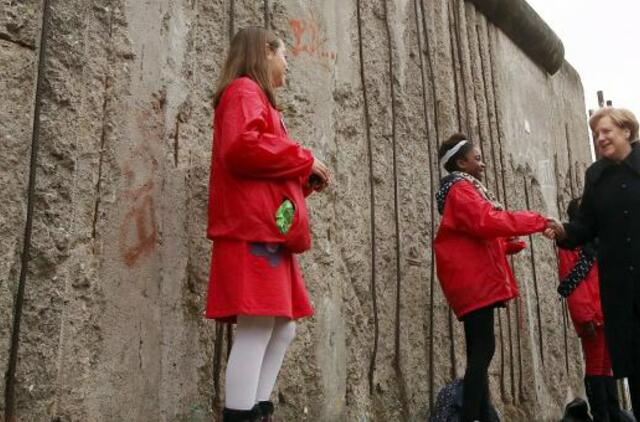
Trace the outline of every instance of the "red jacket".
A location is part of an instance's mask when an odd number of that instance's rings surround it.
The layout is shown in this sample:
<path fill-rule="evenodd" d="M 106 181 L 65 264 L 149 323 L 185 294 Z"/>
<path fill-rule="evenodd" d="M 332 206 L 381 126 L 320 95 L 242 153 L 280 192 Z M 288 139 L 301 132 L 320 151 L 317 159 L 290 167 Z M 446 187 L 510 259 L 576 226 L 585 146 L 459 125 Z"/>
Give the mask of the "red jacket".
<path fill-rule="evenodd" d="M 310 248 L 310 236 L 308 216 L 303 188 L 310 174 L 314 159 L 311 152 L 289 138 L 279 112 L 273 107 L 260 87 L 250 78 L 242 77 L 233 81 L 225 90 L 214 116 L 214 137 L 210 180 L 207 236 L 212 240 L 219 238 L 238 240 L 283 243 L 291 252 L 301 252 Z M 292 227 L 286 235 L 281 234 L 276 224 L 275 215 L 277 209 L 286 198 L 294 204 L 295 212 Z"/>
<path fill-rule="evenodd" d="M 518 288 L 508 263 L 506 255 L 521 250 L 524 244 L 507 242 L 506 238 L 540 232 L 546 228 L 546 219 L 535 212 L 512 212 L 496 210 L 492 204 L 481 195 L 471 182 L 463 180 L 454 184 L 447 194 L 443 215 L 434 244 L 438 276 L 445 296 L 459 320 L 469 312 L 514 298 L 518 295 Z"/>
<path fill-rule="evenodd" d="M 567 298 L 567 302 L 571 318 L 578 335 L 582 336 L 583 332 L 583 324 L 594 321 L 598 327 L 605 324 L 601 307 L 599 281 L 597 264 L 594 264 L 586 277 Z M 574 267 L 579 257 L 580 249 L 568 250 L 559 249 L 558 253 L 559 271 L 560 280 L 565 279 Z"/>

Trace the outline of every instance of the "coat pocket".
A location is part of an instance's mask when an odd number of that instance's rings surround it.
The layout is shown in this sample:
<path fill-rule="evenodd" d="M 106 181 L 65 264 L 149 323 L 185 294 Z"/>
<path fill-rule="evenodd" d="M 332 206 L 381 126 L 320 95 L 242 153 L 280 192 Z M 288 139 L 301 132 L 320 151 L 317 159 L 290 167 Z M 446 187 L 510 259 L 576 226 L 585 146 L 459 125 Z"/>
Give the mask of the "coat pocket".
<path fill-rule="evenodd" d="M 289 231 L 293 223 L 294 218 L 295 214 L 295 207 L 291 201 L 287 197 L 281 204 L 276 211 L 275 216 L 276 225 L 281 234 L 286 235 Z"/>
<path fill-rule="evenodd" d="M 305 201 L 300 188 L 296 191 L 292 189 L 282 195 L 273 216 L 275 224 L 280 234 L 283 238 L 283 246 L 293 253 L 302 253 L 311 248 L 311 238 L 307 211 Z"/>

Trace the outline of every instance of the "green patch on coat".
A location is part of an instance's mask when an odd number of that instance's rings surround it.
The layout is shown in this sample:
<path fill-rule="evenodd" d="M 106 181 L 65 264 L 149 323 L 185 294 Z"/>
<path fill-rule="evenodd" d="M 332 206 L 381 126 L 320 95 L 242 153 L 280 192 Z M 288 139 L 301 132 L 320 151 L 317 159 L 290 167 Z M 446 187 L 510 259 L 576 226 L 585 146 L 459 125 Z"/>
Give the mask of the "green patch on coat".
<path fill-rule="evenodd" d="M 277 226 L 279 230 L 282 234 L 287 234 L 291 227 L 293 222 L 295 208 L 290 200 L 286 199 L 282 203 L 276 212 L 275 217 Z"/>

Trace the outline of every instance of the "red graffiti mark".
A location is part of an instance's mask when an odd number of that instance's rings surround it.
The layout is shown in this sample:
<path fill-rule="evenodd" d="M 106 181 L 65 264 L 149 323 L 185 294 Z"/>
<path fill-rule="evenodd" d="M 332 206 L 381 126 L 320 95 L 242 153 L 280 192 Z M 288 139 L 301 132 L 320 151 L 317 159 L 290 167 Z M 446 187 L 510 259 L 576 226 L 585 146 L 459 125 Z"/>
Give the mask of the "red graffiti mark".
<path fill-rule="evenodd" d="M 131 207 L 125 217 L 120 229 L 120 246 L 122 253 L 123 260 L 127 266 L 133 266 L 141 256 L 152 251 L 155 247 L 157 237 L 157 233 L 153 198 L 149 195 L 145 195 Z"/>
<path fill-rule="evenodd" d="M 159 164 L 152 154 L 150 147 L 145 144 L 141 144 L 133 152 L 132 156 L 125 164 L 124 169 L 124 173 L 127 189 L 123 192 L 126 198 L 134 200 L 145 194 L 150 193 L 153 188 L 153 178 Z"/>
<path fill-rule="evenodd" d="M 157 238 L 157 227 L 155 215 L 153 192 L 154 186 L 154 178 L 159 166 L 152 149 L 154 144 L 148 141 L 162 140 L 162 102 L 154 100 L 151 109 L 144 109 L 140 111 L 137 120 L 138 135 L 144 140 L 139 142 L 132 152 L 131 157 L 125 162 L 123 169 L 125 188 L 123 192 L 124 203 L 127 211 L 120 226 L 120 250 L 122 258 L 126 265 L 131 267 L 144 255 L 151 253 L 155 249 Z"/>
<path fill-rule="evenodd" d="M 322 59 L 326 62 L 335 60 L 336 54 L 328 49 L 326 45 L 328 39 L 314 17 L 307 19 L 294 19 L 290 20 L 290 24 L 294 37 L 294 45 L 291 51 L 295 57 L 303 53 L 318 57 Z"/>

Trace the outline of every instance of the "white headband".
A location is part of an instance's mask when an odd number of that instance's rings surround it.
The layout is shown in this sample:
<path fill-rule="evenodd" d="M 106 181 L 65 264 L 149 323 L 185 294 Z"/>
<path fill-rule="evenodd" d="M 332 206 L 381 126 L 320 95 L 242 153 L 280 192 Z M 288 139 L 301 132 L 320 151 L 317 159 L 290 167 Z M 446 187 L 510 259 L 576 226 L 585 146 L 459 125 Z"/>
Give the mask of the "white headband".
<path fill-rule="evenodd" d="M 442 165 L 445 165 L 463 146 L 469 142 L 468 140 L 461 140 L 461 141 L 454 146 L 454 147 L 447 151 L 447 153 L 442 157 L 441 161 Z"/>

